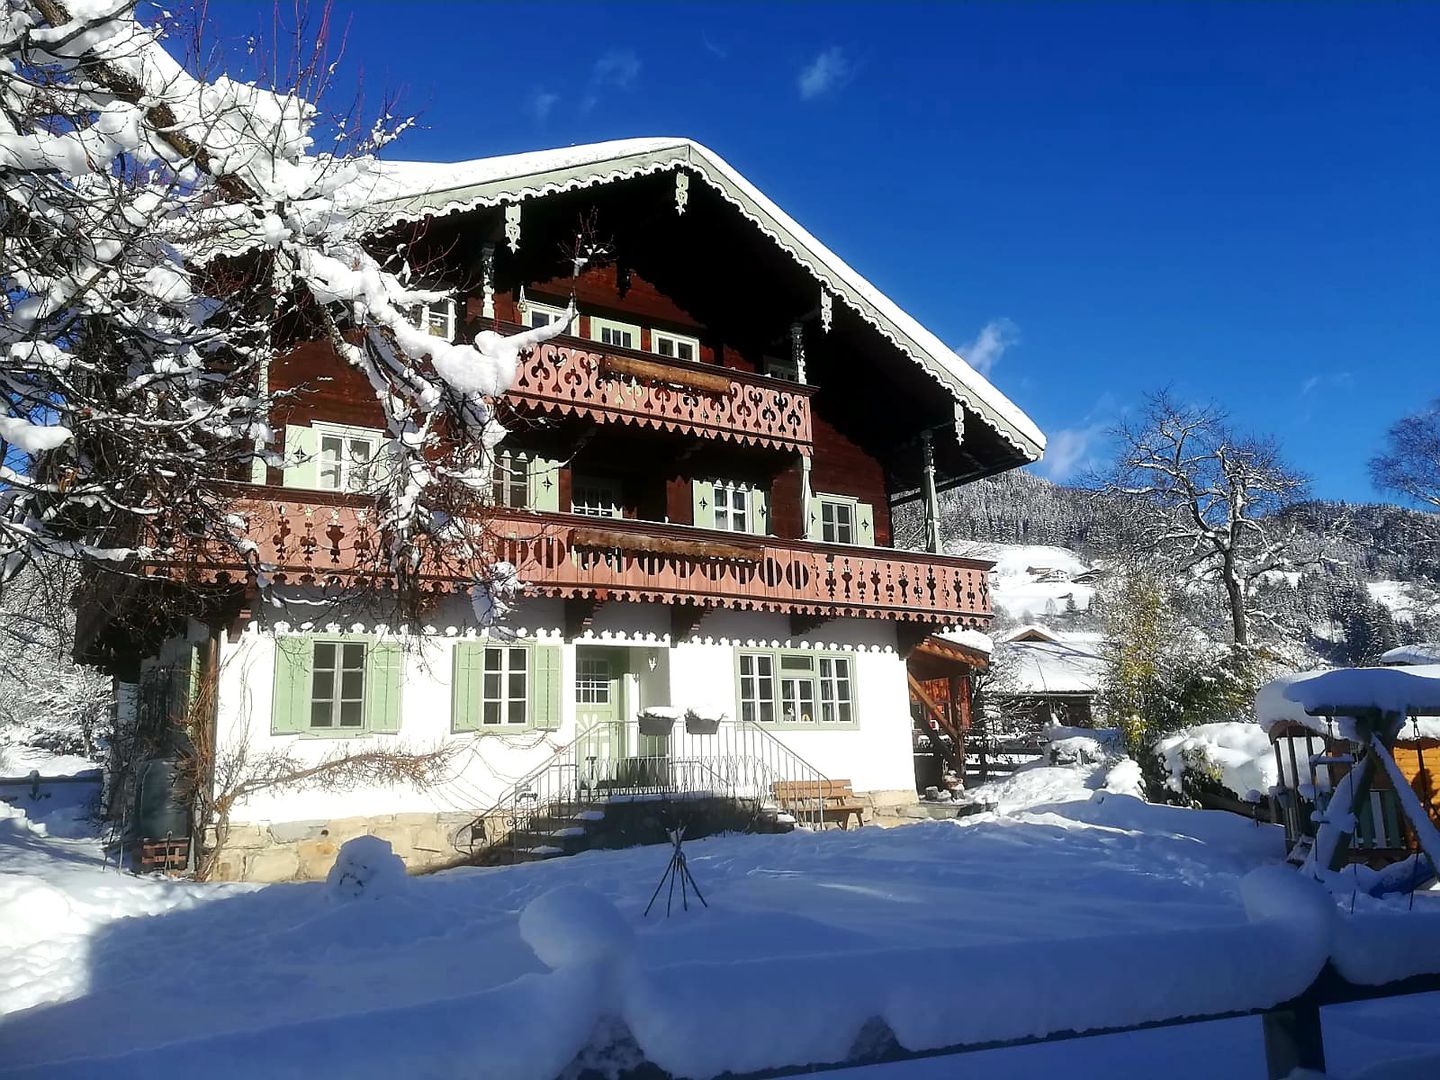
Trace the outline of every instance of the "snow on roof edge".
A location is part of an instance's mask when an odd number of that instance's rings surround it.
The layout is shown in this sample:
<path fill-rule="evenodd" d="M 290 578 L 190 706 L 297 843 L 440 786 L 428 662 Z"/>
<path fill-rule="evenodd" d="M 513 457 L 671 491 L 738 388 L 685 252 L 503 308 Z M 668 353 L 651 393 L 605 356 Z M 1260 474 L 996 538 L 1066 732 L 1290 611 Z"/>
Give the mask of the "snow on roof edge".
<path fill-rule="evenodd" d="M 1023 456 L 1034 462 L 1043 456 L 1046 437 L 1028 416 L 949 347 L 796 222 L 713 150 L 684 137 L 619 140 L 452 163 L 385 162 L 371 194 L 375 202 L 397 206 L 388 219 L 395 222 L 445 214 L 661 171 L 683 164 L 691 168 L 853 309 L 945 386 L 958 404 L 968 406 L 983 417 Z"/>

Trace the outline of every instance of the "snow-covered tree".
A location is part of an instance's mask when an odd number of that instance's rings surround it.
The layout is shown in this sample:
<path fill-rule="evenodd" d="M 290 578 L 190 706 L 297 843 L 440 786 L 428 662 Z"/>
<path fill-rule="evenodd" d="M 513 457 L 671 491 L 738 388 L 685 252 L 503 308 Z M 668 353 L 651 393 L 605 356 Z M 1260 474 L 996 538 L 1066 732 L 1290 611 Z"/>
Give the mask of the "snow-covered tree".
<path fill-rule="evenodd" d="M 1440 398 L 1436 398 L 1427 408 L 1399 420 L 1388 431 L 1384 451 L 1369 462 L 1371 477 L 1378 488 L 1398 494 L 1426 508 L 1440 510 Z"/>
<path fill-rule="evenodd" d="M 1131 499 L 1133 532 L 1152 553 L 1171 561 L 1182 576 L 1217 585 L 1223 592 L 1235 645 L 1250 644 L 1254 589 L 1269 576 L 1287 572 L 1307 561 L 1299 530 L 1275 515 L 1303 494 L 1306 481 L 1282 461 L 1273 440 L 1237 435 L 1219 409 L 1181 404 L 1163 392 L 1151 396 L 1137 421 L 1120 424 L 1113 432 L 1119 445 L 1116 462 L 1103 483 L 1106 493 Z"/>
<path fill-rule="evenodd" d="M 226 499 L 226 482 L 249 478 L 254 461 L 271 459 L 266 366 L 281 347 L 274 331 L 286 319 L 303 323 L 367 378 L 383 410 L 395 448 L 381 504 L 381 565 L 400 598 L 416 594 L 427 572 L 492 574 L 479 510 L 488 497 L 489 451 L 503 435 L 491 403 L 509 387 L 521 352 L 567 328 L 564 321 L 508 338 L 486 331 L 470 343 L 450 344 L 413 326 L 410 311 L 431 296 L 408 285 L 404 236 L 379 239 L 370 209 L 379 174 L 373 155 L 407 125 L 387 117 L 370 129 L 324 128 L 347 153 L 317 151 L 323 116 L 299 89 L 323 82 L 313 57 L 286 86 L 264 86 L 188 69 L 170 54 L 162 27 L 136 18 L 134 0 L 8 0 L 0 9 L 0 342 L 5 398 L 0 413 L 0 577 L 10 577 L 39 554 L 97 564 L 118 572 L 225 543 L 248 553 Z"/>

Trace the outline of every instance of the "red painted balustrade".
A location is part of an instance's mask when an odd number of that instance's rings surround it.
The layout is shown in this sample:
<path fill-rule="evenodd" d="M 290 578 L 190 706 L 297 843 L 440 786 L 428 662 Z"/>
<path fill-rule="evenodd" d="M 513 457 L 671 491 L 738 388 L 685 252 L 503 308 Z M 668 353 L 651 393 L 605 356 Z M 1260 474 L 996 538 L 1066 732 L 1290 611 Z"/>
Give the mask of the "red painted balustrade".
<path fill-rule="evenodd" d="M 561 337 L 536 347 L 522 362 L 508 397 L 514 407 L 560 416 L 577 415 L 601 423 L 617 423 L 676 431 L 684 434 L 809 453 L 812 442 L 810 387 L 734 369 L 599 346 Z"/>
<path fill-rule="evenodd" d="M 873 617 L 946 626 L 982 626 L 991 618 L 987 561 L 888 549 L 785 540 L 625 519 L 499 511 L 489 524 L 487 545 L 494 557 L 514 562 L 530 594 L 601 601 L 616 600 L 774 611 L 822 617 Z M 375 574 L 381 549 L 376 510 L 349 496 L 329 497 L 325 502 L 265 496 L 237 498 L 234 509 L 263 572 L 272 582 L 342 586 Z M 210 581 L 243 581 L 251 571 L 238 556 L 214 554 L 184 562 L 184 574 Z M 467 579 L 434 577 L 436 590 L 467 587 Z M 181 573 L 179 562 L 160 572 Z"/>

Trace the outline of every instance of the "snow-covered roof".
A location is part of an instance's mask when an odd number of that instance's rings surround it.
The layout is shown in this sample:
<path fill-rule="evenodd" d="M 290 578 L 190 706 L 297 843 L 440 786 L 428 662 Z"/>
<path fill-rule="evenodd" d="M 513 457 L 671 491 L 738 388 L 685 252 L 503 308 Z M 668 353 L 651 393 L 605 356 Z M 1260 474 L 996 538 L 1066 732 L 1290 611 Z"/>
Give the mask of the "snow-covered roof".
<path fill-rule="evenodd" d="M 1405 645 L 1386 651 L 1381 657 L 1381 663 L 1385 665 L 1402 665 L 1406 666 L 1440 664 L 1440 642 L 1423 642 Z"/>
<path fill-rule="evenodd" d="M 990 636 L 978 630 L 967 628 L 954 631 L 943 631 L 933 635 L 945 641 L 973 651 L 989 655 L 994 647 L 994 642 Z"/>
<path fill-rule="evenodd" d="M 1049 640 L 1002 641 L 996 645 L 995 664 L 1001 679 L 992 692 L 999 694 L 1045 695 L 1050 694 L 1092 694 L 1097 692 L 1103 679 L 1106 661 L 1100 651 L 1101 635 L 1072 632 L 1058 632 L 1032 626 L 1054 636 Z"/>
<path fill-rule="evenodd" d="M 1255 701 L 1256 720 L 1269 732 L 1289 722 L 1323 733 L 1330 731 L 1329 718 L 1362 716 L 1376 711 L 1409 714 L 1413 719 L 1402 728 L 1401 735 L 1440 739 L 1440 665 L 1350 668 L 1289 674 L 1260 688 Z"/>
<path fill-rule="evenodd" d="M 470 210 L 655 173 L 682 169 L 699 176 L 818 279 L 823 287 L 855 311 L 940 383 L 957 403 L 956 419 L 961 421 L 960 404 L 979 415 L 1026 458 L 1037 461 L 1043 454 L 1046 439 L 1034 422 L 961 357 L 809 233 L 713 151 L 687 138 L 649 138 L 621 140 L 450 163 L 384 162 L 367 197 L 388 222 L 406 221 Z"/>

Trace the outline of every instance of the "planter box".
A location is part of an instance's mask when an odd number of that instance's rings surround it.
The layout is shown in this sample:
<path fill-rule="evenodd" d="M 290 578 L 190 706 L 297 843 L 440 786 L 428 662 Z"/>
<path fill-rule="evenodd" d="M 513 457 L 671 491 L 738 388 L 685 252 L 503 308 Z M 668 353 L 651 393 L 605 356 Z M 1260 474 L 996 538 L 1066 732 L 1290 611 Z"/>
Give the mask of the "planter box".
<path fill-rule="evenodd" d="M 716 735 L 721 722 L 721 717 L 701 717 L 693 713 L 687 713 L 685 719 L 685 729 L 688 734 L 695 735 Z"/>
<path fill-rule="evenodd" d="M 647 736 L 666 736 L 671 733 L 676 719 L 676 715 L 653 712 L 641 712 L 637 719 L 638 727 L 641 734 Z"/>

